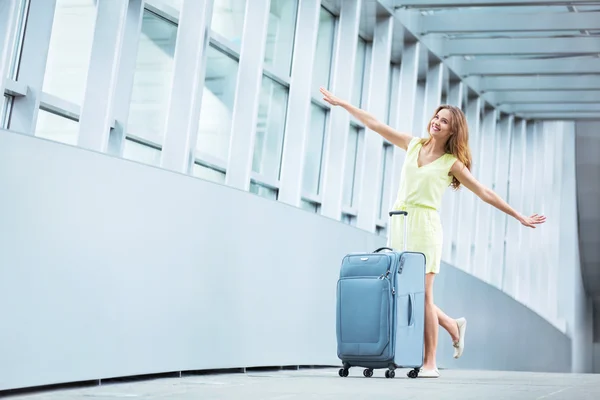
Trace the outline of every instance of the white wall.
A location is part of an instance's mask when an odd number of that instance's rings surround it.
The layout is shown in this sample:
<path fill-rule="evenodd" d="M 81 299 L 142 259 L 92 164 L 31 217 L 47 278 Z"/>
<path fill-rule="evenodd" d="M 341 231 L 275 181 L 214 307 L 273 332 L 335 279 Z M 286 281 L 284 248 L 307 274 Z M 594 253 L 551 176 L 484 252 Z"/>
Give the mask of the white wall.
<path fill-rule="evenodd" d="M 351 251 L 371 251 L 382 244 L 383 238 L 333 220 L 245 192 L 161 169 L 25 135 L 0 131 L 0 310 L 0 390 L 56 383 L 161 372 L 234 367 L 296 365 L 337 365 L 335 334 L 335 289 L 341 257 Z M 468 347 L 462 360 L 450 362 L 451 348 L 447 334 L 440 332 L 440 366 L 462 368 L 569 371 L 571 346 L 569 338 L 516 300 L 475 278 L 446 264 L 437 280 L 437 301 L 450 315 L 469 317 Z"/>

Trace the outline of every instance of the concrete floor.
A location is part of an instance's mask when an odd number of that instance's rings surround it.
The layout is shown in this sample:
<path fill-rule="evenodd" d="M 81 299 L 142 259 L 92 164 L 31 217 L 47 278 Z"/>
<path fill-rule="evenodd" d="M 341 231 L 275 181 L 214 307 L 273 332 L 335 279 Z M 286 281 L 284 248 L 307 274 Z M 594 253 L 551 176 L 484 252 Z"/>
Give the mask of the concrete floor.
<path fill-rule="evenodd" d="M 469 399 L 486 400 L 506 399 L 511 400 L 529 399 L 536 400 L 546 399 L 553 400 L 566 399 L 571 400 L 600 399 L 600 374 L 590 375 L 452 370 L 441 370 L 442 377 L 437 379 L 406 379 L 405 370 L 398 370 L 395 379 L 387 379 L 383 377 L 384 370 L 377 370 L 372 378 L 363 378 L 361 369 L 354 368 L 348 378 L 340 378 L 336 369 L 316 369 L 290 370 L 190 376 L 179 378 L 163 378 L 143 381 L 108 384 L 92 387 L 55 390 L 9 396 L 14 399 L 49 400 L 67 400 L 86 399 L 111 400 L 123 398 L 142 399 L 166 399 L 179 400 L 198 399 L 205 400 L 224 399 L 275 400 L 307 400 L 390 399 L 465 400 Z"/>

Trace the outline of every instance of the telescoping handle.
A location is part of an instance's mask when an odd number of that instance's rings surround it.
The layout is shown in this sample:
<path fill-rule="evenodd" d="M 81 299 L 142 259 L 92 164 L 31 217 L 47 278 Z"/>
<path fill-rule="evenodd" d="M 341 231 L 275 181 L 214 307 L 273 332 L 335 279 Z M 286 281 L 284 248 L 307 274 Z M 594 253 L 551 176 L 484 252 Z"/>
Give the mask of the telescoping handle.
<path fill-rule="evenodd" d="M 407 227 L 408 211 L 394 210 L 389 212 L 388 230 L 387 247 L 383 247 L 374 251 L 379 252 L 385 250 L 394 251 L 391 247 L 391 224 L 393 216 L 398 215 L 404 215 L 404 241 L 403 239 L 404 247 L 403 251 L 407 251 Z"/>
<path fill-rule="evenodd" d="M 389 219 L 388 228 L 390 231 L 388 231 L 388 240 L 387 238 L 388 247 L 391 247 L 391 225 L 392 220 L 393 216 L 398 215 L 403 215 L 404 217 L 404 234 L 403 238 L 404 248 L 403 250 L 406 251 L 407 249 L 407 226 L 408 212 L 406 211 L 398 210 L 394 210 L 389 212 Z"/>

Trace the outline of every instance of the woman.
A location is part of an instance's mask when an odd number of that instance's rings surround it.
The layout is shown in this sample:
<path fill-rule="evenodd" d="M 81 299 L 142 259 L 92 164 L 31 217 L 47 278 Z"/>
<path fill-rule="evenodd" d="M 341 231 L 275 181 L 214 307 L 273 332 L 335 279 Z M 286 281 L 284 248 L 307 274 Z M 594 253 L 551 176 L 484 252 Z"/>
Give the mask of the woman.
<path fill-rule="evenodd" d="M 442 229 L 438 212 L 444 190 L 451 185 L 456 191 L 462 184 L 484 201 L 518 220 L 524 226 L 534 228 L 538 224 L 545 222 L 546 217 L 535 214 L 530 217 L 524 216 L 514 210 L 494 192 L 477 181 L 470 172 L 471 156 L 468 141 L 468 128 L 465 116 L 459 108 L 448 105 L 439 106 L 435 111 L 427 127 L 429 138 L 423 139 L 399 132 L 379 121 L 372 115 L 336 97 L 325 89 L 320 88 L 325 100 L 333 106 L 341 106 L 371 130 L 376 132 L 393 144 L 407 151 L 401 174 L 400 186 L 394 209 L 409 211 L 408 226 L 408 250 L 424 253 L 426 257 L 425 306 L 425 347 L 424 362 L 418 377 L 435 378 L 440 376 L 436 364 L 436 354 L 438 330 L 438 324 L 447 330 L 452 339 L 455 358 L 461 357 L 463 351 L 466 326 L 466 320 L 462 318 L 455 320 L 447 316 L 433 301 L 433 284 L 435 275 L 439 272 L 440 267 L 442 243 Z M 399 228 L 397 218 L 391 228 L 391 247 L 396 248 L 403 248 L 403 230 Z"/>

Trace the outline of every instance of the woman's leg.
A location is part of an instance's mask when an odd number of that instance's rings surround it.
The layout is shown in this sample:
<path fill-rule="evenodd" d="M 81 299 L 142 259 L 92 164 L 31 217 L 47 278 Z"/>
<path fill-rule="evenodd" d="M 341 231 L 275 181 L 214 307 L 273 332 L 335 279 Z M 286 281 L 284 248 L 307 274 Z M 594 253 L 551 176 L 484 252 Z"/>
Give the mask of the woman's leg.
<path fill-rule="evenodd" d="M 449 334 L 451 337 L 452 341 L 459 341 L 459 329 L 456 320 L 451 318 L 444 313 L 437 305 L 434 305 L 439 323 L 439 325 L 443 327 Z"/>
<path fill-rule="evenodd" d="M 425 346 L 424 362 L 422 368 L 424 370 L 434 370 L 437 368 L 436 361 L 436 353 L 438 333 L 438 317 L 435 305 L 433 299 L 433 285 L 435 274 L 433 273 L 426 273 L 425 290 L 425 315 L 424 348 Z"/>

